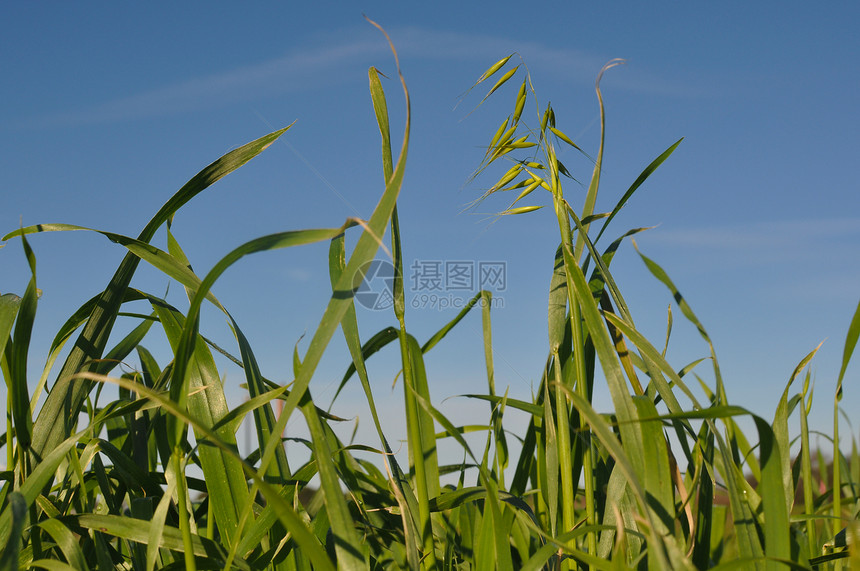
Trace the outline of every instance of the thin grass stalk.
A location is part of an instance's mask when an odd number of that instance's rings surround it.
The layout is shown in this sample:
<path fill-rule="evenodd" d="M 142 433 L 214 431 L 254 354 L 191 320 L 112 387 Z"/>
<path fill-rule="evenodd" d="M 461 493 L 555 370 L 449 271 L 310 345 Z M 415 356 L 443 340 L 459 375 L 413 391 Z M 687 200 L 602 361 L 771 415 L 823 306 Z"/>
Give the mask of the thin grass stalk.
<path fill-rule="evenodd" d="M 417 498 L 421 538 L 424 554 L 421 565 L 427 569 L 433 569 L 437 567 L 429 503 L 430 490 L 425 460 L 424 439 L 422 435 L 421 418 L 423 411 L 417 406 L 412 393 L 415 389 L 415 377 L 412 365 L 413 360 L 405 322 L 405 298 L 402 279 L 403 273 L 402 246 L 396 202 L 390 218 L 391 236 L 391 249 L 394 265 L 394 275 L 393 308 L 398 324 L 398 332 L 406 409 L 408 442 Z M 386 99 L 375 68 L 371 68 L 369 72 L 372 100 L 382 140 L 383 173 L 386 184 L 390 181 L 394 172 L 390 141 L 390 134 Z"/>
<path fill-rule="evenodd" d="M 802 389 L 800 405 L 800 414 L 801 432 L 800 436 L 801 448 L 801 476 L 803 487 L 804 513 L 809 516 L 815 513 L 811 462 L 809 436 L 808 417 L 812 400 L 810 391 L 810 374 L 807 370 Z M 807 546 L 810 558 L 818 552 L 815 521 L 810 517 L 805 524 L 807 539 Z"/>
<path fill-rule="evenodd" d="M 194 556 L 194 550 L 189 519 L 192 517 L 188 512 L 187 507 L 188 500 L 187 489 L 187 483 L 185 480 L 185 469 L 184 454 L 179 445 L 175 445 L 173 453 L 173 463 L 175 475 L 177 479 L 176 491 L 177 495 L 177 508 L 179 515 L 179 525 L 182 536 L 184 551 L 184 561 L 186 571 L 196 571 L 196 562 Z"/>
<path fill-rule="evenodd" d="M 622 59 L 614 59 L 609 62 L 601 69 L 595 82 L 595 89 L 598 99 L 600 119 L 600 131 L 598 151 L 592 175 L 581 215 L 583 219 L 593 214 L 599 188 L 605 137 L 605 110 L 602 95 L 600 88 L 600 82 L 604 73 L 609 69 L 618 65 L 625 63 Z M 585 244 L 584 240 L 585 234 L 580 234 L 577 238 L 573 253 L 574 259 L 580 264 L 581 257 Z M 584 225 L 587 234 L 588 225 Z M 550 163 L 550 168 L 554 167 L 553 163 Z"/>
<path fill-rule="evenodd" d="M 366 551 L 356 532 L 354 523 L 341 490 L 338 478 L 332 457 L 332 451 L 328 444 L 319 415 L 308 391 L 306 401 L 301 405 L 312 439 L 313 450 L 328 516 L 332 526 L 334 549 L 337 555 L 337 563 L 338 569 L 357 570 L 366 568 Z"/>
<path fill-rule="evenodd" d="M 494 447 L 494 469 L 500 489 L 505 489 L 505 472 L 508 463 L 507 452 L 507 445 L 504 433 L 502 418 L 504 410 L 504 403 L 491 403 L 491 419 Z M 479 291 L 481 301 L 483 341 L 485 361 L 487 373 L 489 395 L 496 398 L 496 393 L 493 358 L 491 314 L 492 294 L 488 291 Z"/>
<path fill-rule="evenodd" d="M 841 488 L 841 468 L 840 464 L 841 454 L 839 446 L 839 425 L 838 421 L 839 407 L 843 394 L 843 380 L 847 367 L 860 336 L 860 302 L 857 307 L 850 323 L 843 351 L 842 363 L 837 382 L 837 387 L 834 398 L 833 441 L 833 514 L 835 518 L 831 527 L 834 534 L 842 527 Z"/>
<path fill-rule="evenodd" d="M 410 130 L 410 112 L 409 95 L 402 75 L 400 75 L 406 101 L 406 123 L 403 143 L 394 173 L 391 179 L 386 185 L 385 191 L 357 243 L 331 298 L 318 327 L 312 338 L 291 392 L 284 403 L 283 410 L 278 420 L 275 432 L 281 433 L 285 427 L 288 420 L 306 389 L 328 343 L 352 302 L 353 278 L 362 266 L 372 259 L 379 246 L 379 235 L 383 234 L 391 215 L 403 180 Z M 267 465 L 272 459 L 276 447 L 270 442 L 263 454 L 261 465 Z M 397 57 L 394 51 L 395 61 Z"/>
<path fill-rule="evenodd" d="M 572 251 L 572 239 L 569 220 L 559 178 L 554 150 L 551 143 L 547 143 L 548 164 L 550 169 L 554 203 L 559 225 L 570 312 L 570 327 L 572 335 L 572 350 L 575 389 L 584 399 L 589 400 L 584 353 L 585 343 L 579 304 L 572 281 L 572 274 L 577 263 Z M 556 411 L 558 426 L 559 457 L 562 481 L 563 521 L 564 532 L 572 531 L 574 524 L 573 506 L 575 499 L 572 462 L 570 456 L 571 451 L 569 437 L 569 411 L 566 399 L 556 390 Z M 579 434 L 584 446 L 582 461 L 583 465 L 587 525 L 595 525 L 597 521 L 594 499 L 594 457 L 587 425 L 584 418 L 580 416 Z M 593 554 L 597 552 L 597 537 L 593 534 L 588 534 L 588 552 Z M 564 383 L 559 363 L 556 382 Z"/>

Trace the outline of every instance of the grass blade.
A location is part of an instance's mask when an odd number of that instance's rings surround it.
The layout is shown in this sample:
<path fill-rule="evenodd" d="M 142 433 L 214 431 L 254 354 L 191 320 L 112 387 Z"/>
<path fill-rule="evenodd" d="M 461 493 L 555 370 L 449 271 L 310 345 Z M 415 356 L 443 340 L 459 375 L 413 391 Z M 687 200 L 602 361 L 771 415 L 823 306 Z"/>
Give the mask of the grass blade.
<path fill-rule="evenodd" d="M 79 336 L 59 375 L 57 383 L 39 412 L 34 425 L 33 450 L 38 458 L 44 457 L 46 453 L 56 447 L 70 433 L 92 384 L 82 378 L 69 382 L 59 381 L 81 371 L 85 363 L 101 357 L 126 290 L 136 270 L 139 258 L 129 253 L 123 260 L 96 304 L 86 326 Z M 255 157 L 287 131 L 288 127 L 269 134 L 226 154 L 202 170 L 190 180 L 159 210 L 142 231 L 138 240 L 149 243 L 158 228 L 174 215 L 176 211 L 195 196 L 217 181 Z M 17 234 L 13 233 L 2 238 L 6 240 Z"/>
<path fill-rule="evenodd" d="M 8 498 L 8 502 L 3 511 L 3 517 L 8 513 L 9 526 L 5 533 L 0 533 L 0 541 L 4 546 L 0 559 L 0 571 L 14 571 L 18 569 L 18 561 L 23 532 L 27 524 L 28 507 L 26 498 L 20 492 L 12 492 Z"/>

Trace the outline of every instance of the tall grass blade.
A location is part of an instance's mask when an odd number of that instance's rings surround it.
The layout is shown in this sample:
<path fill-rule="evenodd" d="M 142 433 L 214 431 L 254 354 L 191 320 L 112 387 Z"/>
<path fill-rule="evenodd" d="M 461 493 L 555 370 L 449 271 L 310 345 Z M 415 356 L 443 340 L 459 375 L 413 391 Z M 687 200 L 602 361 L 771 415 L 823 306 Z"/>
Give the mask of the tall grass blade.
<path fill-rule="evenodd" d="M 14 294 L 4 294 L 0 296 L 0 357 L 2 357 L 6 348 L 7 341 L 11 332 L 17 313 L 22 301 L 20 297 Z"/>
<path fill-rule="evenodd" d="M 843 351 L 843 356 L 837 386 L 837 399 L 841 399 L 842 389 L 842 383 L 847 367 L 857 343 L 860 338 L 860 302 L 853 316 L 847 333 Z"/>
<path fill-rule="evenodd" d="M 250 499 L 245 475 L 240 464 L 217 448 L 202 441 L 198 453 L 206 482 L 209 501 L 219 530 L 228 543 L 235 541 L 238 522 Z M 185 382 L 180 385 L 189 394 L 179 397 L 172 385 L 171 396 L 176 403 L 187 402 L 188 412 L 211 430 L 227 413 L 229 409 L 214 360 L 206 345 L 201 342 L 195 345 L 194 353 L 189 362 Z M 175 350 L 179 347 L 186 319 L 176 311 L 158 304 L 152 304 L 169 341 Z M 236 447 L 235 435 L 228 426 L 223 426 L 216 433 L 222 442 L 230 446 Z M 199 443 L 205 435 L 199 432 L 196 435 Z"/>
<path fill-rule="evenodd" d="M 628 201 L 634 193 L 650 176 L 675 150 L 683 140 L 683 136 L 667 149 L 647 166 L 623 195 L 604 222 L 594 241 L 596 244 L 612 220 Z"/>
<path fill-rule="evenodd" d="M 137 268 L 138 258 L 131 254 L 127 254 L 101 296 L 58 376 L 58 381 L 40 410 L 33 427 L 33 450 L 38 460 L 54 448 L 70 434 L 82 405 L 92 386 L 84 378 L 66 383 L 61 380 L 80 372 L 86 363 L 101 357 L 127 287 Z M 163 224 L 182 206 L 209 186 L 258 155 L 286 131 L 288 127 L 260 138 L 228 153 L 205 168 L 192 178 L 159 210 L 142 231 L 138 239 L 142 242 L 149 242 L 159 227 Z M 2 239 L 6 240 L 16 234 L 12 233 Z"/>
<path fill-rule="evenodd" d="M 319 325 L 312 338 L 291 392 L 284 404 L 283 410 L 277 424 L 277 430 L 282 431 L 288 419 L 306 390 L 327 345 L 352 303 L 352 297 L 355 286 L 354 277 L 362 266 L 373 258 L 394 208 L 404 176 L 410 129 L 410 115 L 409 94 L 401 74 L 400 77 L 406 101 L 406 123 L 403 142 L 394 172 L 378 204 L 360 237 L 336 286 Z M 261 461 L 266 465 L 275 449 L 270 444 Z"/>
<path fill-rule="evenodd" d="M 26 238 L 22 237 L 22 244 L 31 274 L 31 278 L 17 308 L 17 316 L 11 346 L 4 356 L 8 367 L 7 387 L 9 391 L 9 407 L 15 427 L 16 440 L 22 449 L 22 454 L 19 458 L 21 473 L 24 478 L 28 469 L 24 456 L 30 448 L 33 426 L 30 410 L 30 398 L 27 377 L 27 361 L 31 335 L 37 307 L 38 293 L 36 286 L 36 261 L 35 256 Z M 6 343 L 6 335 L 0 337 L 0 342 Z"/>
<path fill-rule="evenodd" d="M 328 445 L 320 418 L 307 392 L 307 397 L 302 405 L 302 409 L 308 424 L 315 459 L 319 473 L 327 513 L 332 529 L 332 539 L 337 557 L 337 569 L 359 570 L 367 568 L 366 548 L 356 532 L 353 520 L 343 495 L 332 458 L 333 451 Z"/>
<path fill-rule="evenodd" d="M 765 553 L 768 558 L 767 569 L 779 569 L 783 566 L 776 560 L 791 560 L 791 548 L 789 534 L 789 510 L 784 493 L 782 478 L 783 470 L 781 455 L 776 436 L 769 423 L 758 416 L 753 416 L 758 431 L 762 472 L 762 479 L 758 488 L 761 496 L 764 513 L 764 519 L 763 523 L 765 544 Z"/>

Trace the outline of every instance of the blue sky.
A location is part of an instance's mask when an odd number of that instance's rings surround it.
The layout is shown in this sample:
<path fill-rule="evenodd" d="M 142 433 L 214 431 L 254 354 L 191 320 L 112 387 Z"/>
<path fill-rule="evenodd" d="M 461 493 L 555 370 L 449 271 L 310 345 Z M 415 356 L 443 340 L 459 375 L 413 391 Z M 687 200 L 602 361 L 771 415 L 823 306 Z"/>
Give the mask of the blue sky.
<path fill-rule="evenodd" d="M 379 139 L 367 89 L 367 68 L 375 65 L 391 79 L 386 84 L 395 138 L 402 134 L 403 100 L 386 40 L 361 17 L 363 12 L 386 28 L 395 44 L 412 99 L 413 126 L 406 180 L 399 205 L 406 261 L 505 262 L 507 283 L 494 322 L 497 385 L 524 399 L 537 387 L 546 353 L 546 297 L 558 230 L 549 210 L 490 222 L 509 203 L 491 198 L 470 212 L 463 209 L 495 181 L 489 176 L 468 182 L 490 138 L 513 104 L 514 85 L 471 114 L 481 94 L 462 95 L 488 66 L 514 51 L 523 56 L 541 102 L 552 101 L 560 127 L 593 155 L 599 135 L 593 81 L 604 63 L 619 56 L 629 63 L 609 71 L 602 84 L 607 111 L 607 138 L 599 209 L 608 210 L 649 162 L 682 136 L 686 140 L 617 217 L 612 238 L 633 227 L 657 226 L 636 238 L 641 251 L 665 267 L 713 337 L 731 400 L 769 418 L 795 364 L 825 339 L 812 368 L 815 380 L 815 427 L 830 433 L 833 394 L 847 325 L 860 297 L 860 197 L 855 168 L 860 124 L 857 108 L 860 7 L 847 1 L 818 6 L 803 2 L 763 3 L 495 3 L 491 10 L 474 3 L 330 2 L 239 4 L 215 2 L 205 5 L 79 5 L 63 3 L 19 3 L 5 7 L 0 28 L 0 146 L 0 232 L 47 221 L 71 223 L 135 236 L 160 206 L 198 170 L 231 149 L 296 120 L 295 126 L 264 154 L 199 196 L 176 215 L 174 231 L 200 275 L 237 244 L 270 232 L 341 225 L 348 216 L 368 217 L 382 190 Z M 265 375 L 282 383 L 291 379 L 291 348 L 319 323 L 328 296 L 327 245 L 258 255 L 241 261 L 215 285 L 215 293 L 234 315 L 256 351 Z M 36 378 L 53 335 L 67 316 L 106 284 L 124 252 L 95 233 L 34 235 L 41 298 L 30 362 Z M 486 390 L 479 320 L 476 314 L 427 356 L 432 394 L 454 417 L 469 419 L 476 404 L 450 396 Z M 670 298 L 627 243 L 612 264 L 638 326 L 661 345 Z M 348 363 L 341 340 L 336 338 L 311 387 L 315 398 L 326 405 Z M 23 292 L 29 277 L 19 243 L 10 240 L 0 252 L 0 293 Z M 678 368 L 707 353 L 707 348 L 677 310 L 669 357 Z M 397 366 L 383 354 L 370 365 L 379 397 L 396 411 L 402 390 L 390 391 Z M 454 310 L 410 309 L 406 322 L 422 342 L 454 315 Z M 394 322 L 392 314 L 358 309 L 363 338 Z M 169 280 L 143 267 L 134 285 L 161 295 Z M 232 339 L 223 318 L 212 312 L 202 326 L 228 348 Z M 843 402 L 849 413 L 860 405 L 856 363 L 849 371 Z M 590 178 L 589 162 L 569 151 L 563 158 L 579 180 Z M 348 390 L 335 411 L 352 417 L 361 395 Z M 240 372 L 226 368 L 228 393 L 240 400 Z M 565 191 L 575 204 L 585 190 L 571 181 Z M 146 343 L 166 359 L 166 344 L 155 337 Z M 359 413 L 366 440 L 373 442 L 368 414 Z M 172 284 L 169 298 L 181 304 L 180 288 Z"/>

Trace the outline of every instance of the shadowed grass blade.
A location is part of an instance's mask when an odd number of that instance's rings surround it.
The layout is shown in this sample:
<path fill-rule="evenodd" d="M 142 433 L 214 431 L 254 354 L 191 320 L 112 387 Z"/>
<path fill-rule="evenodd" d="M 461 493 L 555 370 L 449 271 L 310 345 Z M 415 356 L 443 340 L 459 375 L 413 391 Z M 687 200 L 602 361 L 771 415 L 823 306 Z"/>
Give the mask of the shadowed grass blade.
<path fill-rule="evenodd" d="M 39 527 L 46 531 L 54 540 L 68 563 L 75 569 L 79 571 L 85 571 L 89 569 L 86 560 L 78 542 L 78 538 L 66 527 L 58 519 L 48 519 L 39 523 Z"/>
<path fill-rule="evenodd" d="M 26 498 L 20 492 L 12 492 L 8 498 L 8 502 L 3 510 L 3 518 L 8 518 L 9 524 L 7 528 L 0 533 L 0 541 L 4 546 L 0 559 L 0 571 L 14 571 L 18 569 L 18 561 L 23 531 L 27 524 L 28 507 Z"/>
<path fill-rule="evenodd" d="M 35 256 L 26 239 L 22 235 L 22 244 L 31 274 L 31 278 L 17 308 L 17 313 L 11 346 L 3 356 L 8 366 L 8 372 L 10 376 L 7 380 L 10 410 L 15 427 L 16 440 L 21 449 L 19 460 L 21 468 L 25 474 L 29 469 L 22 456 L 30 449 L 33 426 L 30 410 L 31 405 L 27 379 L 27 361 L 31 336 L 37 307 L 38 293 L 36 286 L 36 263 Z M 7 336 L 3 335 L 0 339 L 0 343 L 6 343 Z"/>
<path fill-rule="evenodd" d="M 197 419 L 189 415 L 187 411 L 182 409 L 165 394 L 148 388 L 129 379 L 105 377 L 91 373 L 79 373 L 92 381 L 115 384 L 137 393 L 141 397 L 158 404 L 162 411 L 183 421 L 202 433 L 210 443 L 243 464 L 245 471 L 253 480 L 287 530 L 291 532 L 297 545 L 308 558 L 316 569 L 327 570 L 334 569 L 325 551 L 318 540 L 309 530 L 305 522 L 279 492 L 279 490 L 265 482 L 261 473 L 244 463 L 234 448 L 222 442 L 218 436 Z M 0 538 L 4 529 L 4 520 L 0 517 Z M 42 463 L 36 470 L 42 470 Z"/>
<path fill-rule="evenodd" d="M 83 430 L 62 442 L 48 453 L 44 458 L 33 470 L 17 490 L 24 498 L 28 507 L 32 505 L 48 483 L 52 480 L 58 467 L 62 463 L 70 449 L 80 440 L 88 434 L 89 430 Z M 12 526 L 12 511 L 8 506 L 0 514 L 0 538 L 8 537 Z"/>
<path fill-rule="evenodd" d="M 71 527 L 81 530 L 92 530 L 139 543 L 146 544 L 150 537 L 148 528 L 136 519 L 122 516 L 91 514 L 63 516 L 62 521 Z M 223 564 L 226 560 L 224 551 L 216 542 L 194 534 L 191 539 L 191 549 L 193 554 Z M 185 553 L 186 549 L 180 530 L 170 526 L 164 526 L 160 539 L 159 547 Z M 243 560 L 233 560 L 237 568 L 250 571 L 250 567 Z"/>

